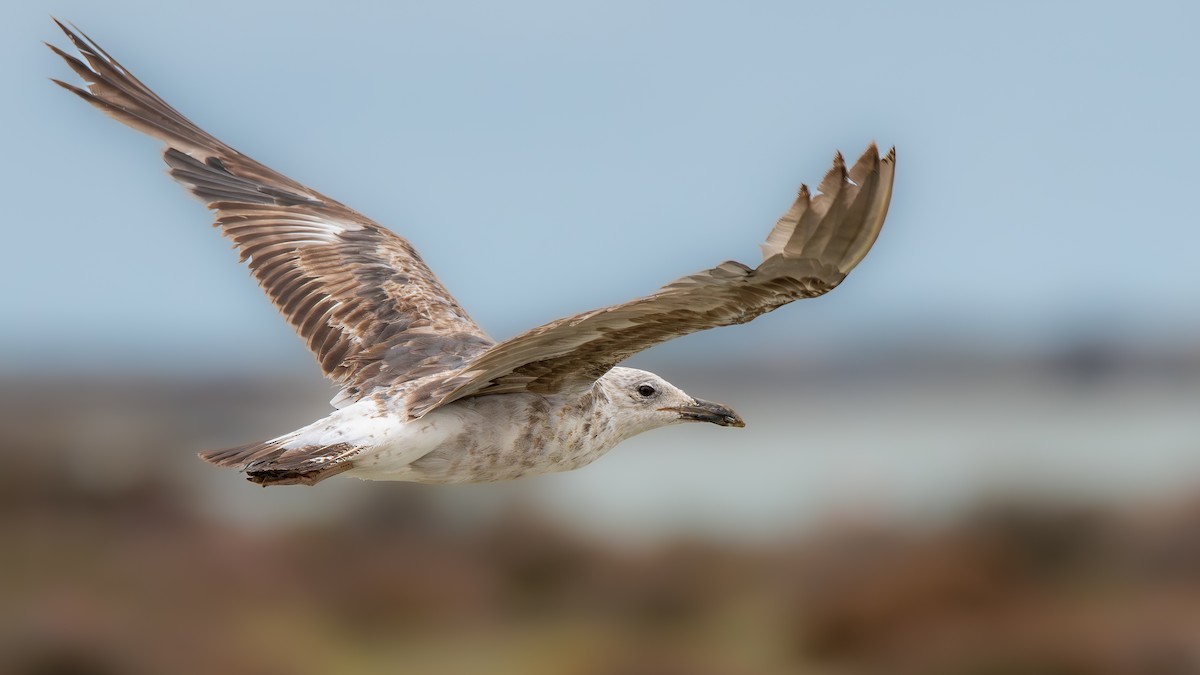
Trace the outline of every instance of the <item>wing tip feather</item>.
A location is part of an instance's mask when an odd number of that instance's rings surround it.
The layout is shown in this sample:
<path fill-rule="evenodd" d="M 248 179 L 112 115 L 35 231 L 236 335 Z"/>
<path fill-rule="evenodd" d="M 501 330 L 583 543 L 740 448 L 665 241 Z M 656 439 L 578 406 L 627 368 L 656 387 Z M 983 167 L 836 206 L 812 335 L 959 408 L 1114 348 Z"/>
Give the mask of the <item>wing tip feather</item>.
<path fill-rule="evenodd" d="M 876 141 L 872 140 L 853 166 L 847 169 L 844 156 L 840 151 L 835 152 L 831 166 L 820 182 L 816 196 L 810 196 L 806 185 L 802 184 L 792 208 L 776 225 L 761 248 L 765 259 L 777 253 L 790 258 L 814 258 L 835 266 L 843 273 L 848 272 L 863 259 L 879 234 L 890 201 L 896 151 L 893 145 L 882 158 Z M 807 202 L 804 209 L 797 208 L 801 202 Z M 861 206 L 856 205 L 860 199 L 865 199 Z M 847 223 L 847 216 L 856 221 Z"/>

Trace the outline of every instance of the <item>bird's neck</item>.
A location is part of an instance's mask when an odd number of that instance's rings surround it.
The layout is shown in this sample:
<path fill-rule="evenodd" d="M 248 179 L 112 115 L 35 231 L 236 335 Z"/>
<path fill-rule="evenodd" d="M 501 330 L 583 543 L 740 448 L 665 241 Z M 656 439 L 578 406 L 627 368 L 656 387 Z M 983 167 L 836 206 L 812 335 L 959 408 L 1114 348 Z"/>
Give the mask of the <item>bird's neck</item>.
<path fill-rule="evenodd" d="M 582 445 L 597 448 L 610 448 L 626 438 L 621 431 L 613 414 L 611 398 L 600 380 L 591 387 L 578 395 L 573 395 L 563 402 L 560 408 L 560 429 L 567 444 Z"/>

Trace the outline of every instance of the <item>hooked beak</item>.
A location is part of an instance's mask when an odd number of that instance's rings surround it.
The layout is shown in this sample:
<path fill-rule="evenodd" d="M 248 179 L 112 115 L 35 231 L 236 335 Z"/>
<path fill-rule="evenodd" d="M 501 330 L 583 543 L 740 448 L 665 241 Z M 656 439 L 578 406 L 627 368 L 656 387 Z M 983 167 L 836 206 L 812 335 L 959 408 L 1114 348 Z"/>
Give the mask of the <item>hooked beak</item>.
<path fill-rule="evenodd" d="M 695 399 L 692 405 L 662 408 L 660 410 L 677 412 L 682 420 L 691 421 L 707 422 L 723 426 L 736 427 L 740 428 L 745 426 L 745 423 L 737 413 L 724 405 L 699 399 Z"/>

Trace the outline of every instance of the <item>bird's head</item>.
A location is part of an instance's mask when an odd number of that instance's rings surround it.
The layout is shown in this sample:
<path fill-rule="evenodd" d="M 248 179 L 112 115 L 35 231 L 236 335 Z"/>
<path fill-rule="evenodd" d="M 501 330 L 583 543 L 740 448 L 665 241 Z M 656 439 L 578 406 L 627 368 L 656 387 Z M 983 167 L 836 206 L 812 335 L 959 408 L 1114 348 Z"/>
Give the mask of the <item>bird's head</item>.
<path fill-rule="evenodd" d="M 684 422 L 707 422 L 723 426 L 744 427 L 745 423 L 735 411 L 723 405 L 695 398 L 655 374 L 641 370 L 617 367 L 610 370 L 599 381 L 610 402 L 619 412 L 617 418 L 622 436 L 628 437 L 656 428 Z"/>

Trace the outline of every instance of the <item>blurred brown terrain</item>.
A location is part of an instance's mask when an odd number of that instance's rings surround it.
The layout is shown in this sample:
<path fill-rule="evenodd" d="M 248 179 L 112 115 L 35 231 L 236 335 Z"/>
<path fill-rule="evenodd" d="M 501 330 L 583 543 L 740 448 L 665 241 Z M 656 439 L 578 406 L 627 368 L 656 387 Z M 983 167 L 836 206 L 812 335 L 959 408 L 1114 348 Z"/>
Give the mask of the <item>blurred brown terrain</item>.
<path fill-rule="evenodd" d="M 521 499 L 484 498 L 488 518 L 464 518 L 442 503 L 473 489 L 347 482 L 263 490 L 198 462 L 192 452 L 300 424 L 321 410 L 328 393 L 308 380 L 219 378 L 61 378 L 8 377 L 0 388 L 0 506 L 0 672 L 20 675 L 158 673 L 306 674 L 311 673 L 509 673 L 527 675 L 885 674 L 894 675 L 1166 675 L 1200 673 L 1200 492 L 1177 487 L 1133 498 L 972 495 L 966 507 L 920 521 L 888 518 L 887 511 L 829 510 L 818 521 L 749 539 L 681 530 L 633 543 L 604 537 Z M 1066 382 L 1065 407 L 1131 381 L 1165 383 L 1170 398 L 1197 394 L 1194 358 L 1143 377 L 1095 366 L 1093 354 L 1035 366 L 1038 376 Z M 877 391 L 881 385 L 867 377 L 860 386 Z"/>

